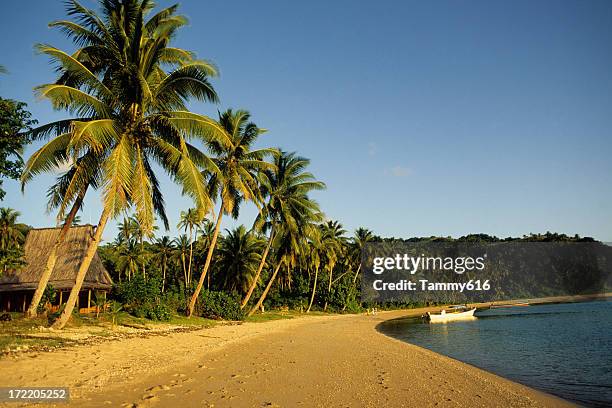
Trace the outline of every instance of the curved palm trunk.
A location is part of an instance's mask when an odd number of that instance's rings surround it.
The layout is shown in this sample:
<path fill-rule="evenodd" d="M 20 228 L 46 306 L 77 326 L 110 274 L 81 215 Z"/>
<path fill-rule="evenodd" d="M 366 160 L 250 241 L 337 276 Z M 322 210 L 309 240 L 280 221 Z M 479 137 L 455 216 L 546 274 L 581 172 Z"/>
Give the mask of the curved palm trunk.
<path fill-rule="evenodd" d="M 197 299 L 204 283 L 211 261 L 213 253 L 215 248 L 223 214 L 224 204 L 222 200 L 220 210 L 217 218 L 217 222 L 214 230 L 209 249 L 207 255 L 205 263 L 195 291 L 192 296 L 188 306 L 187 316 L 191 317 L 193 313 Z"/>
<path fill-rule="evenodd" d="M 361 262 L 358 267 L 354 277 L 353 279 L 353 283 L 356 283 L 357 278 L 359 274 L 361 267 Z"/>
<path fill-rule="evenodd" d="M 188 280 L 186 267 L 185 256 L 183 252 L 181 252 L 181 263 L 183 271 L 184 277 L 185 295 L 187 295 L 188 291 Z"/>
<path fill-rule="evenodd" d="M 331 292 L 333 268 L 334 267 L 330 268 L 329 278 L 328 289 L 328 294 L 327 298 L 329 298 L 329 295 Z M 326 311 L 328 305 L 328 301 L 326 298 L 326 302 L 325 300 L 323 311 Z"/>
<path fill-rule="evenodd" d="M 192 227 L 190 227 L 190 248 L 188 265 L 187 274 L 187 278 L 189 283 L 191 283 L 192 271 L 192 265 L 193 245 L 193 236 Z"/>
<path fill-rule="evenodd" d="M 52 325 L 51 327 L 55 329 L 62 329 L 69 320 L 76 303 L 81 288 L 87 272 L 95 255 L 100 242 L 102 235 L 110 214 L 110 208 L 105 208 L 102 213 L 92 241 L 87 249 L 85 257 L 82 262 L 77 273 L 75 284 L 72 288 L 67 302 L 65 308 L 61 314 Z"/>
<path fill-rule="evenodd" d="M 59 248 L 63 243 L 78 211 L 82 202 L 85 192 L 83 192 L 76 199 L 70 212 L 67 217 L 57 238 L 48 256 L 45 268 L 39 281 L 28 310 L 26 312 L 26 318 L 33 318 L 37 316 L 37 311 L 38 307 L 53 271 L 57 260 L 57 252 Z"/>
<path fill-rule="evenodd" d="M 272 244 L 274 232 L 274 229 L 272 229 L 270 235 L 267 247 L 265 249 L 257 271 L 248 291 L 241 303 L 241 308 L 244 308 L 250 299 L 254 290 L 257 285 L 260 275 L 265 264 L 266 259 Z"/>
<path fill-rule="evenodd" d="M 307 310 L 306 313 L 309 313 L 311 309 L 314 299 L 316 290 L 318 273 L 319 267 L 317 266 L 315 270 L 315 274 L 313 288 L 311 297 L 309 305 Z"/>
<path fill-rule="evenodd" d="M 280 261 L 279 263 L 275 269 L 273 274 L 268 283 L 256 305 L 249 311 L 248 316 L 252 316 L 256 311 L 259 307 L 260 308 L 264 301 L 273 283 L 282 264 Z"/>

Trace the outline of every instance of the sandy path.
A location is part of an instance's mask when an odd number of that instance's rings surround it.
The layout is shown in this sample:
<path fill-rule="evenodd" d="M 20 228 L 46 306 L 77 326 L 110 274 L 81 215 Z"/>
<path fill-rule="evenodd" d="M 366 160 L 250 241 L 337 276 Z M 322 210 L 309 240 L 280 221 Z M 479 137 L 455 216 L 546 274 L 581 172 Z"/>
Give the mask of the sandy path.
<path fill-rule="evenodd" d="M 0 384 L 15 386 L 70 386 L 72 398 L 70 406 L 93 407 L 101 406 L 218 407 L 305 406 L 329 407 L 333 406 L 402 407 L 451 406 L 474 407 L 558 407 L 571 405 L 560 400 L 427 350 L 392 339 L 376 331 L 375 326 L 384 320 L 407 313 L 392 312 L 373 316 L 325 316 L 228 326 L 143 339 L 137 338 L 38 354 L 35 358 L 26 354 L 16 358 L 0 360 Z"/>

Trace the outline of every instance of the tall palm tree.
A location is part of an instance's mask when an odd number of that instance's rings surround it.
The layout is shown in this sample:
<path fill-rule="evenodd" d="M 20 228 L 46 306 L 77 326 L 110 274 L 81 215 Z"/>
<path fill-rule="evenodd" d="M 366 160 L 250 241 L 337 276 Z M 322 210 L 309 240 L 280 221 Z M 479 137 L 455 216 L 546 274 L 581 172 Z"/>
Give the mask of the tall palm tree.
<path fill-rule="evenodd" d="M 182 267 L 183 273 L 185 292 L 186 296 L 188 293 L 188 289 L 187 264 L 187 259 L 189 252 L 189 247 L 190 243 L 188 238 L 185 234 L 181 234 L 175 241 L 175 247 L 173 256 Z"/>
<path fill-rule="evenodd" d="M 56 83 L 37 87 L 38 95 L 50 100 L 56 109 L 68 111 L 78 116 L 42 126 L 31 132 L 34 139 L 55 136 L 29 159 L 22 178 L 24 183 L 38 173 L 48 171 L 60 163 L 75 162 L 89 153 L 98 155 L 100 165 L 103 208 L 94 236 L 81 265 L 64 311 L 54 324 L 53 328 L 62 328 L 69 320 L 84 278 L 93 258 L 108 220 L 133 207 L 140 226 L 146 235 L 152 231 L 155 211 L 165 219 L 163 198 L 151 164 L 153 160 L 170 174 L 194 200 L 197 209 L 202 215 L 212 207 L 199 167 L 215 173 L 216 166 L 189 142 L 189 138 L 215 139 L 221 144 L 229 141 L 225 132 L 212 119 L 186 111 L 187 98 L 216 102 L 217 96 L 207 78 L 216 75 L 216 69 L 207 62 L 195 60 L 193 53 L 169 46 L 177 30 L 186 23 L 186 19 L 175 14 L 176 5 L 161 11 L 145 21 L 153 5 L 147 0 L 102 1 L 100 16 L 73 0 L 67 7 L 68 14 L 75 20 L 54 22 L 52 26 L 59 27 L 80 47 L 75 53 L 69 54 L 48 45 L 38 45 L 39 51 L 49 56 L 57 63 L 60 76 Z M 66 191 L 60 207 L 60 212 L 70 204 L 90 180 L 82 179 Z"/>
<path fill-rule="evenodd" d="M 133 217 L 124 217 L 122 221 L 118 226 L 118 235 L 120 242 L 126 243 L 137 239 L 138 235 L 139 227 L 137 220 Z"/>
<path fill-rule="evenodd" d="M 117 269 L 120 274 L 122 273 L 127 276 L 135 276 L 140 266 L 144 261 L 144 254 L 134 240 L 131 240 L 120 245 L 117 249 Z"/>
<path fill-rule="evenodd" d="M 315 272 L 314 280 L 313 285 L 311 296 L 308 307 L 305 313 L 309 313 L 311 309 L 313 304 L 317 286 L 318 277 L 318 273 L 320 268 L 321 262 L 321 258 L 325 250 L 324 247 L 319 229 L 315 229 L 311 235 L 308 240 L 308 247 L 307 258 L 308 267 L 313 267 Z"/>
<path fill-rule="evenodd" d="M 338 221 L 329 221 L 322 225 L 322 240 L 327 242 L 327 246 L 328 250 L 325 253 L 326 263 L 326 267 L 328 271 L 328 279 L 327 298 L 324 304 L 323 311 L 327 309 L 329 297 L 330 297 L 333 278 L 333 271 L 335 266 L 342 254 L 344 245 L 346 241 L 346 236 L 345 238 L 346 231 Z"/>
<path fill-rule="evenodd" d="M 261 239 L 241 225 L 233 230 L 226 230 L 227 234 L 220 239 L 218 253 L 219 259 L 218 263 L 221 270 L 224 271 L 223 284 L 225 290 L 232 292 L 236 291 L 243 295 L 249 287 L 253 279 L 261 258 L 261 252 L 264 245 Z"/>
<path fill-rule="evenodd" d="M 256 140 L 266 130 L 258 128 L 254 123 L 249 122 L 250 115 L 247 111 L 241 110 L 234 111 L 229 109 L 219 115 L 219 123 L 230 139 L 230 143 L 226 144 L 213 140 L 207 143 L 210 151 L 215 155 L 213 160 L 219 172 L 209 174 L 209 190 L 212 197 L 220 196 L 220 204 L 215 227 L 205 262 L 196 288 L 189 302 L 187 313 L 191 317 L 208 271 L 216 243 L 223 215 L 228 214 L 238 218 L 240 203 L 245 200 L 254 202 L 258 206 L 262 199 L 259 189 L 258 174 L 263 171 L 271 169 L 273 165 L 264 161 L 265 157 L 272 154 L 275 150 L 267 148 L 252 150 L 252 147 Z"/>
<path fill-rule="evenodd" d="M 196 233 L 195 245 L 196 259 L 205 259 L 210 247 L 213 235 L 214 235 L 215 224 L 208 219 L 204 219 L 198 226 L 198 229 Z M 207 284 L 207 288 L 210 289 L 210 285 L 211 277 L 213 271 L 210 269 L 206 276 Z"/>
<path fill-rule="evenodd" d="M 366 228 L 360 227 L 355 232 L 353 237 L 351 241 L 352 253 L 352 257 L 358 262 L 358 266 L 355 274 L 353 278 L 353 283 L 355 283 L 357 279 L 361 269 L 361 254 L 364 247 L 367 243 L 371 242 L 374 238 L 373 232 Z"/>
<path fill-rule="evenodd" d="M 254 228 L 261 230 L 270 230 L 268 242 L 255 276 L 247 293 L 241 303 L 242 309 L 246 306 L 258 282 L 272 244 L 276 231 L 280 225 L 286 225 L 291 231 L 296 231 L 299 223 L 298 218 L 301 211 L 312 212 L 318 212 L 318 206 L 308 198 L 307 194 L 313 190 L 321 190 L 325 188 L 325 184 L 319 181 L 309 172 L 305 171 L 310 162 L 308 159 L 298 156 L 294 153 L 289 153 L 278 150 L 273 155 L 273 167 L 265 171 L 260 175 L 261 189 L 266 201 L 255 221 Z"/>
<path fill-rule="evenodd" d="M 313 234 L 312 230 L 316 228 L 316 223 L 320 221 L 324 216 L 318 211 L 305 211 L 300 214 L 295 214 L 294 219 L 297 224 L 295 229 L 287 228 L 286 224 L 277 225 L 277 233 L 274 238 L 275 258 L 274 262 L 276 265 L 272 274 L 258 301 L 249 311 L 248 316 L 253 315 L 263 304 L 276 278 L 281 267 L 285 268 L 287 276 L 290 277 L 291 273 L 291 269 L 297 265 L 298 259 L 305 251 L 305 238 Z"/>
<path fill-rule="evenodd" d="M 188 285 L 191 281 L 193 252 L 193 233 L 194 229 L 197 229 L 201 221 L 196 210 L 191 208 L 186 211 L 181 211 L 180 216 L 180 221 L 177 226 L 177 228 L 182 229 L 189 232 L 189 255 L 187 273 L 187 281 Z"/>
<path fill-rule="evenodd" d="M 171 257 L 175 248 L 175 240 L 167 236 L 163 236 L 162 238 L 156 240 L 155 243 L 156 258 L 161 262 L 162 276 L 162 289 L 161 287 L 162 294 L 165 290 L 166 284 L 167 269 L 168 261 Z"/>

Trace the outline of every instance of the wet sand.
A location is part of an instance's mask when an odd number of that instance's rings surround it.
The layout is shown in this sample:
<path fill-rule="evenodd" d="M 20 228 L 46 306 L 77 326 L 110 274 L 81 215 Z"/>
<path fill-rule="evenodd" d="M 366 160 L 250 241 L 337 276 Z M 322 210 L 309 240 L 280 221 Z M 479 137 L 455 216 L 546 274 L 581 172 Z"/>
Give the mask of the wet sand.
<path fill-rule="evenodd" d="M 388 312 L 372 315 L 321 316 L 217 327 L 190 332 L 111 341 L 97 345 L 77 346 L 48 353 L 24 353 L 19 356 L 0 359 L 0 385 L 5 386 L 69 386 L 71 394 L 70 406 L 81 407 L 117 406 L 134 407 L 326 407 L 337 406 L 350 407 L 560 407 L 572 404 L 422 348 L 387 337 L 376 330 L 376 325 L 387 319 L 424 312 L 417 310 Z"/>

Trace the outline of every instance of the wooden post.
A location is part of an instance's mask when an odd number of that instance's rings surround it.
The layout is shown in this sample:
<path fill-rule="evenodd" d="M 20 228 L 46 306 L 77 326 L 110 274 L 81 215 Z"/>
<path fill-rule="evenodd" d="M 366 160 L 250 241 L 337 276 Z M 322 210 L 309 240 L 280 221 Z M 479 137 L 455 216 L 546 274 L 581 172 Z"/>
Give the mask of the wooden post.
<path fill-rule="evenodd" d="M 88 289 L 88 297 L 87 308 L 89 309 L 91 306 L 91 289 Z"/>
<path fill-rule="evenodd" d="M 26 295 L 24 292 L 23 299 L 23 305 L 22 310 L 25 314 L 26 308 Z"/>
<path fill-rule="evenodd" d="M 62 295 L 63 293 L 60 289 L 59 294 L 59 305 L 61 308 L 62 302 Z"/>

